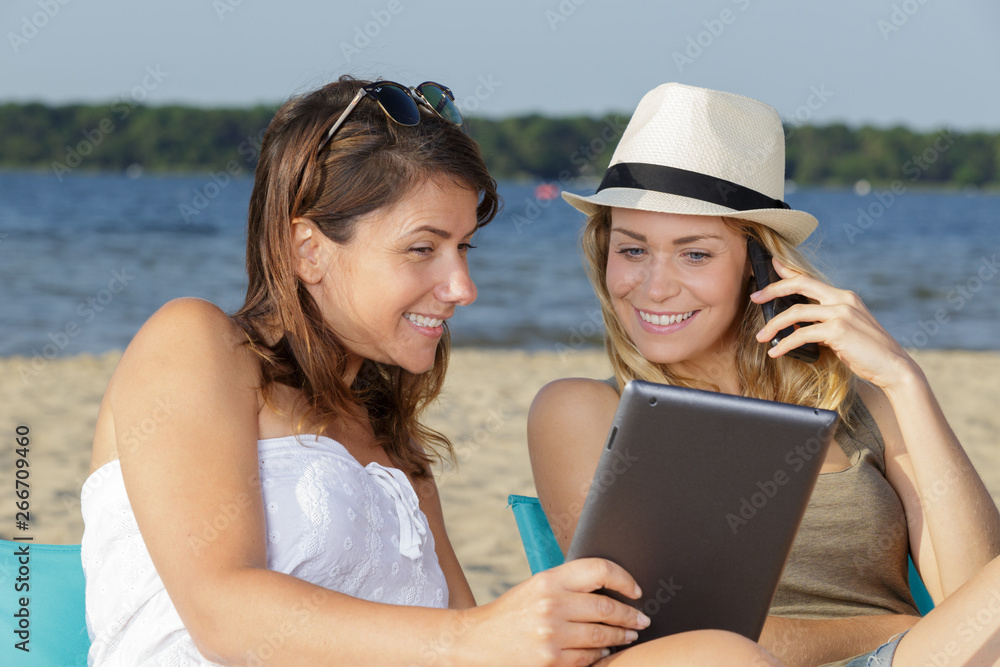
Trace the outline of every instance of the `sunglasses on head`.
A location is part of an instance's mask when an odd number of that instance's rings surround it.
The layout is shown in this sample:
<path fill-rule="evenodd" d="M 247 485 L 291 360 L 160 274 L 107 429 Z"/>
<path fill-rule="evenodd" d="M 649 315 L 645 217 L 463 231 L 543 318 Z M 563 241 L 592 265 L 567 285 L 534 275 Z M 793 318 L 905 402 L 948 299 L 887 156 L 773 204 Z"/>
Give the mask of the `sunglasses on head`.
<path fill-rule="evenodd" d="M 357 104 L 366 96 L 375 100 L 390 119 L 403 126 L 416 126 L 420 121 L 420 113 L 418 104 L 423 104 L 441 117 L 459 126 L 464 122 L 462 116 L 454 101 L 454 95 L 450 89 L 440 84 L 429 81 L 412 88 L 390 81 L 377 81 L 366 85 L 361 88 L 327 133 L 317 149 L 317 155 L 323 150 Z"/>

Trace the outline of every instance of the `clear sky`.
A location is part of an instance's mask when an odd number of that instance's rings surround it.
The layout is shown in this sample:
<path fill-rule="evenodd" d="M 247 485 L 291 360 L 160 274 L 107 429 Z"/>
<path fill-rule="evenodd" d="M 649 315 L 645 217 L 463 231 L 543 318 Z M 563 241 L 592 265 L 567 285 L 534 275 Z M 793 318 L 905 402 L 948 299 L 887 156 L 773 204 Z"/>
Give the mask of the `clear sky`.
<path fill-rule="evenodd" d="M 451 86 L 466 112 L 496 117 L 533 112 L 555 115 L 631 112 L 644 92 L 668 80 L 741 93 L 772 104 L 787 122 L 907 125 L 922 131 L 946 125 L 959 130 L 1000 130 L 1000 4 L 992 0 L 717 0 L 642 2 L 635 0 L 499 0 L 489 3 L 430 0 L 275 1 L 251 0 L 9 0 L 0 7 L 0 102 L 21 101 L 108 103 L 121 96 L 152 104 L 179 103 L 218 107 L 277 102 L 346 73 L 416 84 L 429 78 Z"/>

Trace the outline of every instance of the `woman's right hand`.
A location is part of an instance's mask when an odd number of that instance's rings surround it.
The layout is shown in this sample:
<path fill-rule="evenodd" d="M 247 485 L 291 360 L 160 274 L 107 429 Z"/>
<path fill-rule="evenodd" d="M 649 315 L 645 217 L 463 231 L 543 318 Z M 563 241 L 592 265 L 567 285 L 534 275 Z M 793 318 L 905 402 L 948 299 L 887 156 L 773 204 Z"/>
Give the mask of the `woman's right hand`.
<path fill-rule="evenodd" d="M 636 581 L 621 567 L 607 560 L 592 558 L 575 560 L 535 575 L 510 590 L 491 603 L 467 611 L 469 618 L 468 631 L 461 633 L 466 648 L 476 656 L 468 665 L 499 658 L 505 664 L 528 665 L 590 665 L 609 653 L 605 647 L 629 644 L 636 639 L 637 631 L 649 626 L 650 620 L 638 610 L 594 591 L 604 588 L 618 592 L 629 598 L 638 598 L 641 593 Z"/>

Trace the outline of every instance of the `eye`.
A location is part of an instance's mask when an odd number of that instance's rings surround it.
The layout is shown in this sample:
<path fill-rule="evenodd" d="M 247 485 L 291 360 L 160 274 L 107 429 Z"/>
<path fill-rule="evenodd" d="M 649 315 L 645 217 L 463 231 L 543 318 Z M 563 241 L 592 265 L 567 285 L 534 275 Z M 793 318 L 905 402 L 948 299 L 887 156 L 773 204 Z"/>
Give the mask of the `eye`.
<path fill-rule="evenodd" d="M 687 258 L 693 263 L 698 264 L 703 263 L 711 258 L 712 254 L 702 251 L 692 250 L 684 253 Z"/>
<path fill-rule="evenodd" d="M 625 257 L 629 259 L 640 259 L 645 252 L 644 248 L 634 247 L 627 247 L 617 250 L 616 249 L 616 253 Z"/>
<path fill-rule="evenodd" d="M 426 256 L 431 254 L 434 250 L 432 246 L 415 246 L 408 249 L 408 252 L 420 256 Z"/>
<path fill-rule="evenodd" d="M 462 254 L 466 254 L 470 250 L 479 247 L 471 243 L 463 243 L 459 245 L 459 250 Z"/>

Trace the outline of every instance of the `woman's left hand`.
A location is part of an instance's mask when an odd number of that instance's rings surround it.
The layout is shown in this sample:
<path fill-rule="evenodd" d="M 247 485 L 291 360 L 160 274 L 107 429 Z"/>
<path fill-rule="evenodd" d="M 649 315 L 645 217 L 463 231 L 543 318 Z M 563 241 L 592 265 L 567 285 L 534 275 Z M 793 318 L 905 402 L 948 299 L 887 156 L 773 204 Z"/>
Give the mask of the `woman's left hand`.
<path fill-rule="evenodd" d="M 782 279 L 751 295 L 753 303 L 762 304 L 779 297 L 798 293 L 819 303 L 795 304 L 772 319 L 757 335 L 757 340 L 763 343 L 769 341 L 780 331 L 797 323 L 814 323 L 799 328 L 767 352 L 772 357 L 778 357 L 808 342 L 814 342 L 830 348 L 854 373 L 884 390 L 898 383 L 915 368 L 915 362 L 876 320 L 854 292 L 836 288 L 785 266 L 776 259 L 772 263 Z"/>

